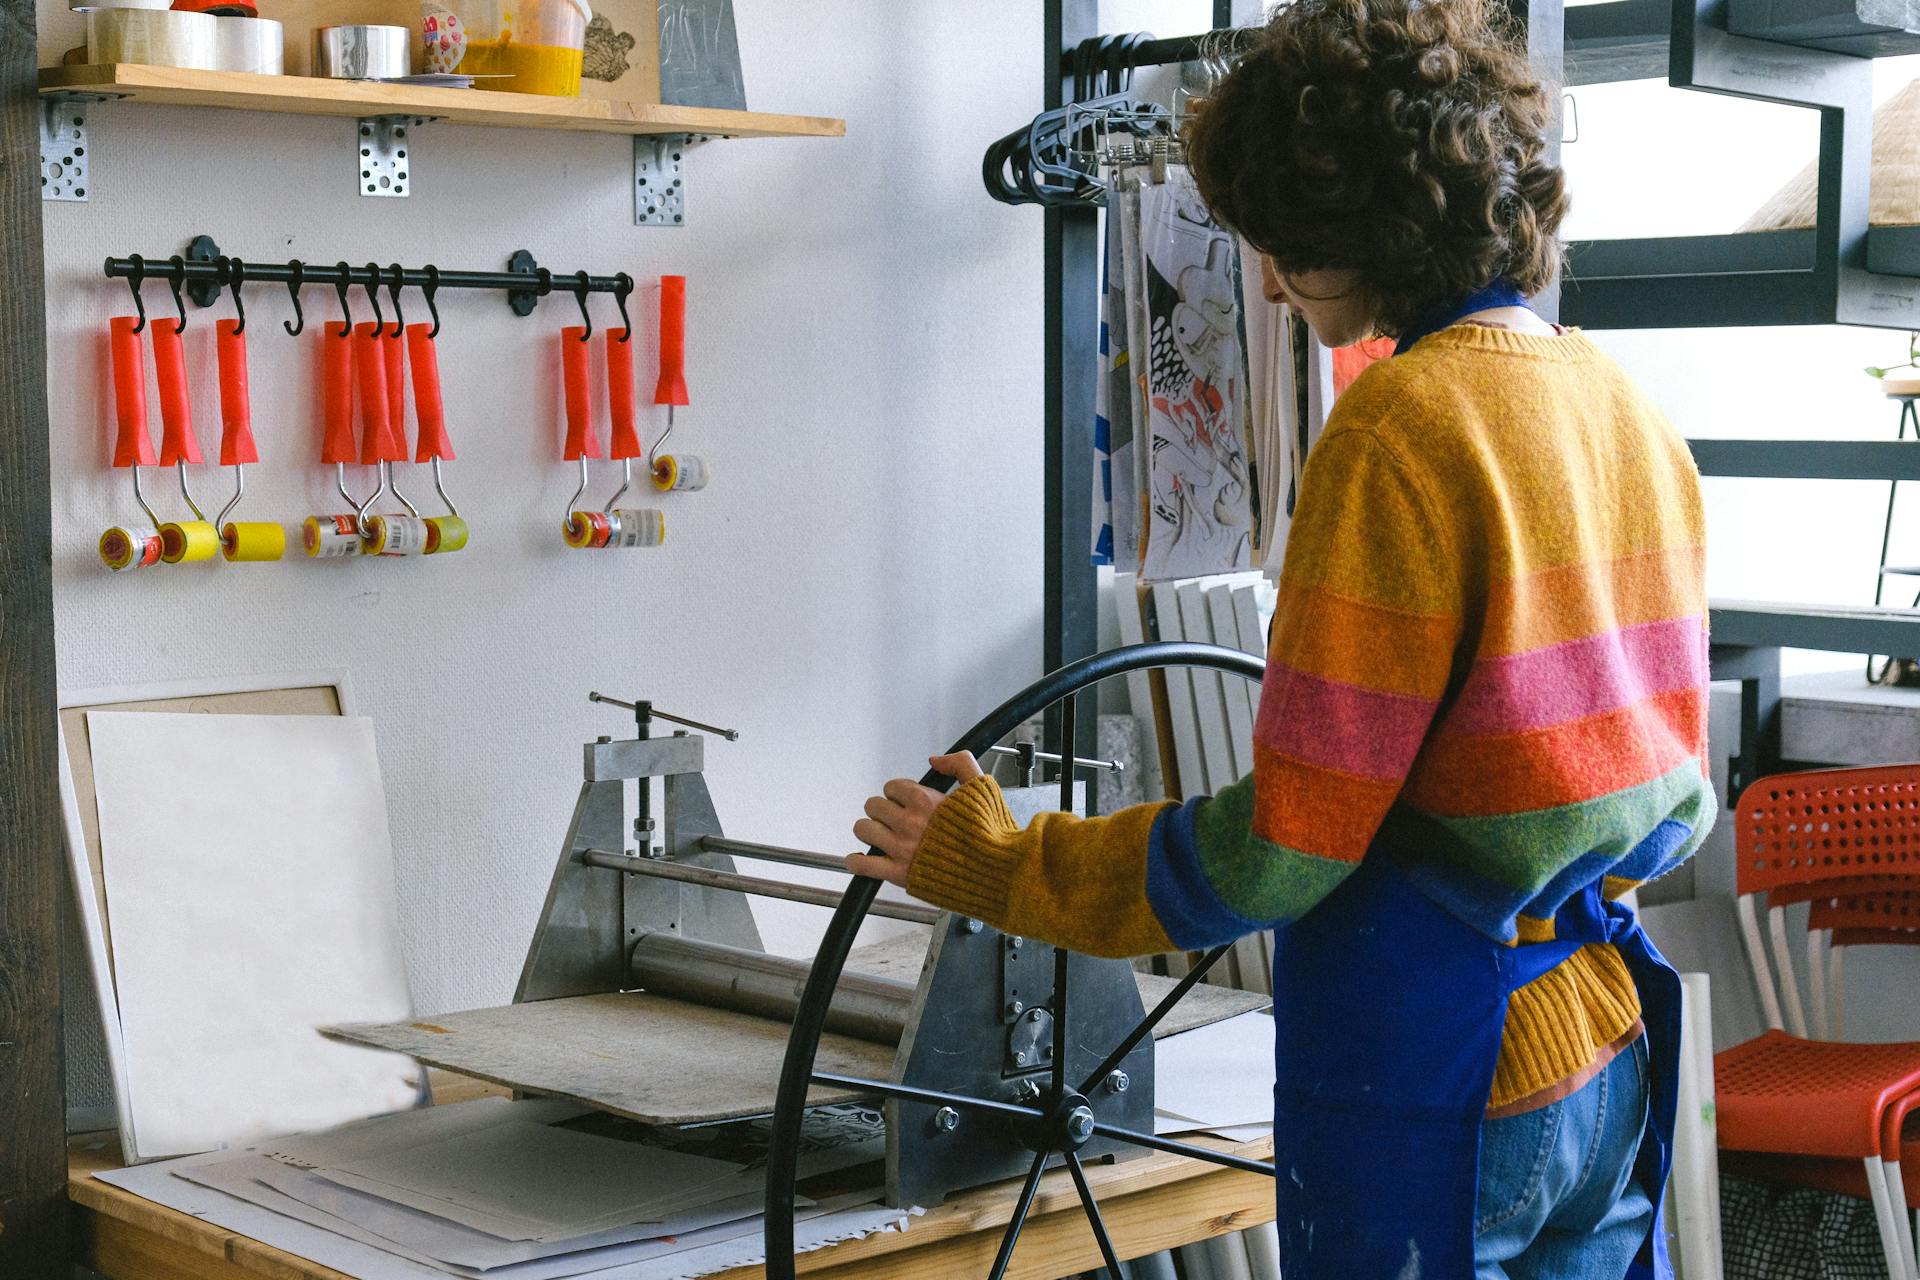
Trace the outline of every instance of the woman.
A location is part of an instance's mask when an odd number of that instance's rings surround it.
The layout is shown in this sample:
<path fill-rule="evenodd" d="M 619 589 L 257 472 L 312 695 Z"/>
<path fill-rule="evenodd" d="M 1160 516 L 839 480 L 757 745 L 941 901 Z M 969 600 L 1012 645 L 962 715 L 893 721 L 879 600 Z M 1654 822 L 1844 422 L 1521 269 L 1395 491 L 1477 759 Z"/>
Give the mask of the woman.
<path fill-rule="evenodd" d="M 900 779 L 868 802 L 851 868 L 1012 932 L 1116 957 L 1204 947 L 1275 927 L 1276 1157 L 1284 1274 L 1291 1280 L 1325 1277 L 1616 1277 L 1667 1273 L 1656 1217 L 1671 1130 L 1678 983 L 1617 898 L 1691 856 L 1718 807 L 1704 770 L 1707 684 L 1702 510 L 1686 445 L 1642 392 L 1582 334 L 1543 322 L 1524 302 L 1553 279 L 1566 200 L 1562 174 L 1544 158 L 1554 99 L 1488 0 L 1300 0 L 1278 12 L 1193 125 L 1188 159 L 1214 215 L 1260 253 L 1266 296 L 1295 307 L 1329 347 L 1384 333 L 1397 353 L 1364 372 L 1340 399 L 1306 467 L 1284 562 L 1250 776 L 1214 796 L 1086 820 L 1048 814 L 1021 830 L 970 756 L 932 761 L 961 782 L 948 798 Z"/>

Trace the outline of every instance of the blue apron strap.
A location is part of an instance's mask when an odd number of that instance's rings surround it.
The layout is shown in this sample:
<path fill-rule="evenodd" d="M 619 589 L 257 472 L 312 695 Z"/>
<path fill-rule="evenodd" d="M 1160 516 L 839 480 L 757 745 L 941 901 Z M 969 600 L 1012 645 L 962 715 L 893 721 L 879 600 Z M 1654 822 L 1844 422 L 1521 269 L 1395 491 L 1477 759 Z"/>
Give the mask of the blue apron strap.
<path fill-rule="evenodd" d="M 1451 325 L 1467 315 L 1494 308 L 1529 305 L 1526 295 L 1510 282 L 1503 279 L 1495 281 L 1463 298 L 1444 303 L 1416 317 L 1398 337 L 1393 354 L 1397 356 L 1404 353 L 1425 337 Z"/>

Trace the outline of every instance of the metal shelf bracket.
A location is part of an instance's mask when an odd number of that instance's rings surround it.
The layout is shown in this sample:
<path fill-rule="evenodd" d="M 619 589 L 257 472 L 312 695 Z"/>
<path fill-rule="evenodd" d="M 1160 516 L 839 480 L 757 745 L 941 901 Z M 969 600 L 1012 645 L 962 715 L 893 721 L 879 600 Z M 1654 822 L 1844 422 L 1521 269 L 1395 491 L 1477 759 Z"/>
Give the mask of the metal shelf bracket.
<path fill-rule="evenodd" d="M 689 134 L 685 135 L 636 135 L 633 140 L 634 225 L 639 226 L 677 227 L 685 225 L 685 153 L 693 146 L 713 139 L 716 135 Z"/>
<path fill-rule="evenodd" d="M 413 186 L 410 176 L 413 144 L 410 134 L 418 126 L 428 122 L 432 117 L 397 115 L 358 118 L 356 126 L 355 143 L 355 167 L 359 192 L 362 197 L 385 198 L 405 198 Z"/>
<path fill-rule="evenodd" d="M 39 159 L 43 202 L 88 202 L 91 188 L 85 103 L 101 99 L 61 95 L 42 99 L 39 105 Z"/>

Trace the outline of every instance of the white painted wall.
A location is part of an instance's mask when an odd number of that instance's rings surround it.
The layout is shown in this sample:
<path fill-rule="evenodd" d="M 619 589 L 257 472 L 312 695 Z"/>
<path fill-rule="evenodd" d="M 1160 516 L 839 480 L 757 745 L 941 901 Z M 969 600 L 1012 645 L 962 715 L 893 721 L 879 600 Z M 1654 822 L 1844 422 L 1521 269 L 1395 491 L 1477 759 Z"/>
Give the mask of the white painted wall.
<path fill-rule="evenodd" d="M 92 201 L 46 205 L 58 663 L 63 687 L 345 667 L 376 723 L 388 793 L 410 974 L 423 1012 L 508 998 L 579 786 L 579 743 L 626 728 L 620 715 L 585 702 L 589 688 L 653 697 L 663 708 L 741 728 L 741 741 L 709 747 L 709 780 L 729 832 L 820 849 L 852 848 L 848 828 L 875 782 L 908 771 L 1038 669 L 1041 535 L 1040 215 L 988 202 L 976 176 L 985 144 L 1040 108 L 1039 8 L 1006 4 L 988 24 L 966 6 L 738 1 L 738 25 L 751 105 L 847 118 L 845 140 L 717 142 L 692 153 L 686 230 L 634 228 L 625 138 L 428 125 L 417 132 L 414 193 L 405 200 L 361 199 L 352 182 L 350 121 L 127 104 L 92 106 Z M 99 274 L 106 255 L 168 255 L 203 231 L 244 257 L 496 268 L 520 246 L 554 269 L 689 277 L 689 408 L 674 442 L 709 459 L 713 488 L 669 501 L 669 544 L 659 551 L 591 554 L 564 549 L 556 525 L 575 478 L 559 458 L 558 328 L 578 318 L 565 297 L 517 320 L 497 294 L 442 294 L 441 365 L 456 448 L 448 483 L 474 527 L 470 550 L 435 560 L 189 566 L 112 576 L 94 558 L 98 532 L 133 515 L 125 474 L 110 471 L 111 402 L 103 339 L 107 317 L 129 309 L 126 287 Z M 336 506 L 317 456 L 315 337 L 286 338 L 283 289 L 248 290 L 255 423 L 265 463 L 249 472 L 246 514 L 289 522 Z M 224 305 L 192 314 L 187 335 L 203 448 L 219 439 L 211 339 Z M 771 948 L 810 952 L 824 912 L 756 903 Z M 43 31 L 58 48 L 79 40 L 64 5 L 42 5 Z M 331 314 L 331 292 L 307 290 L 309 321 Z M 170 312 L 166 289 L 148 285 L 149 315 Z"/>

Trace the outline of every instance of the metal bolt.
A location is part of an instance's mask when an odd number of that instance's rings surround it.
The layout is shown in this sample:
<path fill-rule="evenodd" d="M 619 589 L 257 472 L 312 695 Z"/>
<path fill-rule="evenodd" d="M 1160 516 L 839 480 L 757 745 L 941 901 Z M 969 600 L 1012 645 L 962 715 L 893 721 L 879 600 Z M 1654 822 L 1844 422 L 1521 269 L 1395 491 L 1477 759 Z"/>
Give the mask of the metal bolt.
<path fill-rule="evenodd" d="M 1014 1052 L 1013 1060 L 1016 1065 L 1025 1066 L 1028 1060 L 1028 1054 L 1023 1050 L 1019 1050 Z"/>
<path fill-rule="evenodd" d="M 1036 1023 L 1039 1022 L 1044 1011 L 1040 1007 L 1035 1007 L 1027 1012 L 1026 1016 L 1028 1021 Z"/>
<path fill-rule="evenodd" d="M 1092 1135 L 1095 1121 L 1091 1110 L 1083 1106 L 1074 1109 L 1069 1115 L 1067 1121 L 1067 1133 L 1074 1142 L 1083 1142 Z"/>
<path fill-rule="evenodd" d="M 596 741 L 600 744 L 609 744 L 612 740 L 609 735 L 602 735 L 597 737 Z"/>
<path fill-rule="evenodd" d="M 956 1110 L 949 1106 L 938 1108 L 933 1117 L 933 1123 L 936 1130 L 940 1132 L 952 1132 L 957 1128 L 959 1116 Z"/>
<path fill-rule="evenodd" d="M 1125 1071 L 1117 1069 L 1111 1072 L 1105 1081 L 1108 1091 L 1116 1094 L 1126 1092 L 1130 1086 L 1130 1078 Z"/>
<path fill-rule="evenodd" d="M 1032 1104 L 1038 1101 L 1041 1095 L 1040 1085 L 1031 1080 L 1022 1080 L 1016 1083 L 1014 1094 L 1014 1101 L 1023 1104 Z"/>
<path fill-rule="evenodd" d="M 1023 944 L 1023 938 L 1015 936 L 1008 939 L 1008 945 L 1011 950 L 1019 950 Z"/>
<path fill-rule="evenodd" d="M 971 935 L 981 933 L 985 925 L 981 920 L 973 918 L 967 918 L 963 924 L 964 931 Z"/>
<path fill-rule="evenodd" d="M 1018 1000 L 1014 1000 L 1009 1003 L 1007 1007 L 1007 1016 L 1017 1018 L 1025 1009 L 1024 1003 Z"/>

